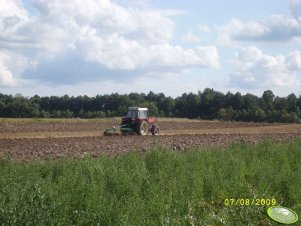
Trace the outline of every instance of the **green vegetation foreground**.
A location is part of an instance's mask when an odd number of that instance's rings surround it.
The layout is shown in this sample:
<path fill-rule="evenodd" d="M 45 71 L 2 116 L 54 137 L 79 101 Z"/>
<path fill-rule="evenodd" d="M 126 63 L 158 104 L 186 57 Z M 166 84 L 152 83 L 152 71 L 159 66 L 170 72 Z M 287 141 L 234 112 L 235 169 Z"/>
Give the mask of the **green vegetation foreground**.
<path fill-rule="evenodd" d="M 161 148 L 155 149 L 143 155 L 135 153 L 113 157 L 103 157 L 96 159 L 75 159 L 53 160 L 42 162 L 19 163 L 3 158 L 0 162 L 0 225 L 175 225 L 276 225 L 273 221 L 267 217 L 266 211 L 268 206 L 264 204 L 225 205 L 225 199 L 255 199 L 276 200 L 276 205 L 281 205 L 292 208 L 301 216 L 301 195 L 300 191 L 301 183 L 301 139 L 284 143 L 275 143 L 268 140 L 258 145 L 242 144 L 232 145 L 226 149 L 192 150 L 180 153 Z"/>

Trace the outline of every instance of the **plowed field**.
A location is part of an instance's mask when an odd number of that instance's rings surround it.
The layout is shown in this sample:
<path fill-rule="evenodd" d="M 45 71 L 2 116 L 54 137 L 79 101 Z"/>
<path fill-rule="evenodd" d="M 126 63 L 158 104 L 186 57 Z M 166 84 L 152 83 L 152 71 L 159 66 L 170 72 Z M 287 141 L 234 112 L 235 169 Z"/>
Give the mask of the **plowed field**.
<path fill-rule="evenodd" d="M 91 156 L 96 157 L 102 155 L 113 155 L 125 153 L 131 150 L 135 150 L 139 152 L 144 152 L 155 146 L 166 146 L 178 150 L 183 151 L 189 148 L 219 147 L 228 145 L 233 142 L 246 142 L 257 143 L 268 137 L 277 141 L 282 141 L 292 139 L 297 137 L 301 137 L 301 125 L 297 124 L 279 124 L 257 123 L 222 122 L 214 121 L 180 120 L 162 119 L 159 123 L 161 131 L 161 135 L 155 137 L 151 136 L 147 136 L 141 137 L 136 135 L 128 136 L 114 136 L 104 137 L 102 133 L 104 129 L 118 123 L 117 121 L 111 120 L 96 122 L 69 120 L 62 122 L 47 123 L 30 121 L 21 123 L 12 121 L 0 123 L 0 154 L 7 155 L 14 159 L 24 161 L 36 159 L 42 159 L 68 157 L 78 157 Z"/>

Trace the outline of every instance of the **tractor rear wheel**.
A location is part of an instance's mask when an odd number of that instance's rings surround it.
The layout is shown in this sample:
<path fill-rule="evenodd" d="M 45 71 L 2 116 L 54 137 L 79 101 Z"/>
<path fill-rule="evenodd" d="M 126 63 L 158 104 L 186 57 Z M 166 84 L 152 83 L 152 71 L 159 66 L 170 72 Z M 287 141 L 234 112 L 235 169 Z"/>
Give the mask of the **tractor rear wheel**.
<path fill-rule="evenodd" d="M 159 132 L 160 130 L 158 126 L 154 126 L 156 127 L 153 127 L 151 131 L 152 133 L 152 135 L 159 135 Z"/>
<path fill-rule="evenodd" d="M 148 133 L 148 123 L 144 121 L 142 121 L 142 122 L 138 124 L 137 129 L 137 134 L 140 135 L 147 135 Z"/>

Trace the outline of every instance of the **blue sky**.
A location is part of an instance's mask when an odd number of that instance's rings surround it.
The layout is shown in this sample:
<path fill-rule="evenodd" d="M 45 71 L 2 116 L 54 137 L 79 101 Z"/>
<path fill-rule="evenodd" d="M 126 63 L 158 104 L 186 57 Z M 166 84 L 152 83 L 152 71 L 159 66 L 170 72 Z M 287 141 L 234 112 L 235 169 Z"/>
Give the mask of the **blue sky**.
<path fill-rule="evenodd" d="M 261 95 L 264 90 L 270 89 L 279 96 L 284 96 L 293 92 L 300 96 L 301 89 L 301 0 L 287 0 L 223 1 L 213 0 L 207 1 L 111 0 L 93 0 L 87 1 L 73 0 L 0 0 L 0 92 L 8 94 L 20 93 L 27 96 L 37 95 L 96 95 L 116 92 L 120 93 L 141 92 L 148 93 L 149 91 L 160 92 L 176 97 L 185 92 L 196 92 L 208 87 L 224 92 L 229 91 Z"/>

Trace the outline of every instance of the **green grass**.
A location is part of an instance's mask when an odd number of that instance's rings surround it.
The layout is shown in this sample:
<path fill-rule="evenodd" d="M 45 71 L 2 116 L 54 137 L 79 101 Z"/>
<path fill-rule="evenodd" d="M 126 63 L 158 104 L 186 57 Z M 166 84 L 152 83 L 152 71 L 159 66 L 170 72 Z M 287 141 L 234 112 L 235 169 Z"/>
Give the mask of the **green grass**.
<path fill-rule="evenodd" d="M 223 200 L 227 198 L 254 198 L 277 199 L 277 204 L 291 208 L 301 216 L 301 140 L 278 144 L 268 141 L 259 145 L 241 144 L 233 145 L 226 149 L 192 150 L 182 153 L 175 152 L 162 148 L 158 148 L 144 155 L 133 153 L 115 157 L 102 157 L 98 159 L 76 159 L 51 160 L 43 162 L 19 163 L 3 158 L 0 162 L 0 225 L 176 225 L 278 225 L 266 215 L 267 206 L 226 206 Z"/>

